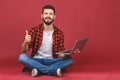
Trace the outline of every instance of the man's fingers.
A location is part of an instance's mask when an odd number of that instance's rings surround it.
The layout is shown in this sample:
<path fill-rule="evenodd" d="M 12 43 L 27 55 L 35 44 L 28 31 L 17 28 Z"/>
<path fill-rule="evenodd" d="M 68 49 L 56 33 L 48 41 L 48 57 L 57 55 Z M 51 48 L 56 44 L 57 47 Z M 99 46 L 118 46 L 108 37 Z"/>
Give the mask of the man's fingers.
<path fill-rule="evenodd" d="M 31 35 L 26 35 L 26 36 L 31 38 Z"/>
<path fill-rule="evenodd" d="M 80 51 L 81 50 L 78 49 L 74 50 L 74 53 L 80 53 Z"/>
<path fill-rule="evenodd" d="M 59 57 L 65 57 L 65 54 L 59 54 Z"/>
<path fill-rule="evenodd" d="M 31 35 L 28 34 L 28 30 L 26 30 L 25 40 L 26 42 L 30 42 L 31 40 Z"/>

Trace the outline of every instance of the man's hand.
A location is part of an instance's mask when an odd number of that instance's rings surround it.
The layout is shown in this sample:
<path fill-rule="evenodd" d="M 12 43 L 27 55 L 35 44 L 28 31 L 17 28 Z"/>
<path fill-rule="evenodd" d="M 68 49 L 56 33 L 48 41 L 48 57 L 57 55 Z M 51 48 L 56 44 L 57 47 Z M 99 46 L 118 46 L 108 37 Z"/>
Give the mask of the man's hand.
<path fill-rule="evenodd" d="M 21 46 L 23 54 L 24 52 L 25 54 L 28 49 L 28 44 L 31 40 L 31 35 L 29 35 L 27 30 L 26 29 L 26 33 L 24 41 Z"/>
<path fill-rule="evenodd" d="M 61 57 L 61 58 L 66 56 L 64 55 L 66 54 L 62 53 L 57 55 L 59 56 L 57 57 Z"/>
<path fill-rule="evenodd" d="M 78 54 L 80 53 L 80 50 L 79 49 L 75 49 L 73 52 L 73 53 Z"/>
<path fill-rule="evenodd" d="M 27 43 L 31 41 L 31 35 L 29 35 L 27 30 L 26 29 L 26 33 L 24 42 Z"/>

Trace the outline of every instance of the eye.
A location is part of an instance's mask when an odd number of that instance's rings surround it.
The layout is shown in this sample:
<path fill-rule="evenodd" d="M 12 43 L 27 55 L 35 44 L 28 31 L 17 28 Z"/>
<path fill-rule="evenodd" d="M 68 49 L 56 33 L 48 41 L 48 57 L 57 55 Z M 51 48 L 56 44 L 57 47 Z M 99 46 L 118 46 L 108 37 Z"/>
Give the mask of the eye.
<path fill-rule="evenodd" d="M 48 13 L 51 15 L 53 15 L 53 13 Z"/>
<path fill-rule="evenodd" d="M 44 14 L 46 15 L 49 14 L 45 12 Z"/>

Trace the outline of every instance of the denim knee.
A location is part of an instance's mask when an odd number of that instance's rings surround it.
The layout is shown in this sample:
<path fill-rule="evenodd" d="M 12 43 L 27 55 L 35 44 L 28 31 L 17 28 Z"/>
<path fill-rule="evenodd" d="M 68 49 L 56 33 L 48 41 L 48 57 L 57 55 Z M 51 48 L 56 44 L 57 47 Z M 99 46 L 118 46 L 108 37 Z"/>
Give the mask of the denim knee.
<path fill-rule="evenodd" d="M 28 57 L 28 55 L 24 53 L 23 53 L 21 54 L 20 54 L 19 58 L 19 62 L 22 62 L 27 61 Z"/>
<path fill-rule="evenodd" d="M 72 57 L 68 57 L 67 56 L 66 61 L 69 65 L 71 65 L 75 62 L 74 61 Z"/>

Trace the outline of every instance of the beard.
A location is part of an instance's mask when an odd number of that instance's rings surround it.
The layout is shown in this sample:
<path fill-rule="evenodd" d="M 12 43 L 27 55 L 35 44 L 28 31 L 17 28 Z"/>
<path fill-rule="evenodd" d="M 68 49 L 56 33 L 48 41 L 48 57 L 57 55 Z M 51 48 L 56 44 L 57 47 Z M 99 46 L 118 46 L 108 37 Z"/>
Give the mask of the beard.
<path fill-rule="evenodd" d="M 53 24 L 54 19 L 52 19 L 49 17 L 48 17 L 44 19 L 43 18 L 43 22 L 47 25 L 51 25 L 52 22 Z M 46 19 L 49 19 L 47 22 Z"/>

